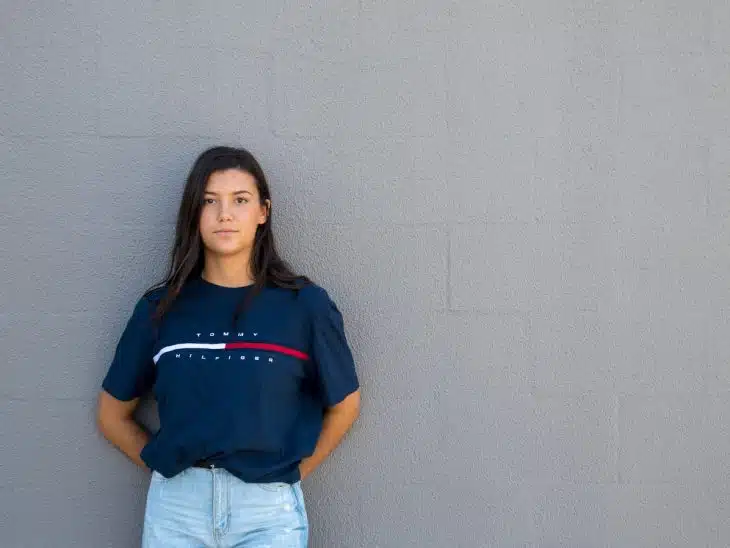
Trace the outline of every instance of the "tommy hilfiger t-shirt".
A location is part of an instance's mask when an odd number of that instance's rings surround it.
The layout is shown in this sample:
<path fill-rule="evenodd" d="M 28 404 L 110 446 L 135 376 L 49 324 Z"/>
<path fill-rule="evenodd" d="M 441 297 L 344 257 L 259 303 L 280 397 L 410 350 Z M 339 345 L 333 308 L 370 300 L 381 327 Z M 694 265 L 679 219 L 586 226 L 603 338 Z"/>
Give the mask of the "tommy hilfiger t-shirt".
<path fill-rule="evenodd" d="M 144 463 L 166 477 L 171 477 L 204 458 L 248 482 L 299 481 L 298 463 L 312 453 L 321 430 L 324 410 L 339 402 L 360 386 L 339 310 L 325 290 L 314 284 L 304 286 L 297 291 L 268 286 L 254 298 L 237 326 L 231 322 L 237 305 L 254 286 L 231 288 L 215 285 L 198 277 L 188 281 L 156 330 L 151 316 L 164 291 L 160 289 L 140 299 L 120 339 L 102 388 L 117 399 L 128 401 L 152 390 L 158 405 L 160 428 L 140 454 Z"/>

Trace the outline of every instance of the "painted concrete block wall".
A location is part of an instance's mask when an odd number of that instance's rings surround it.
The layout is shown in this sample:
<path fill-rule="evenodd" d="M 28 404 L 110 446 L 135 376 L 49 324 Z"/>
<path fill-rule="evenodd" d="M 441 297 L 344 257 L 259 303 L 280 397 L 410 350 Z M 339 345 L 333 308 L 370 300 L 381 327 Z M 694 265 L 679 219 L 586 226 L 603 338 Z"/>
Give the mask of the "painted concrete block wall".
<path fill-rule="evenodd" d="M 184 176 L 197 153 L 221 142 L 248 147 L 260 158 L 271 180 L 280 247 L 294 265 L 328 288 L 342 308 L 363 384 L 364 414 L 341 448 L 305 485 L 315 547 L 725 547 L 730 545 L 730 337 L 730 3 L 713 0 L 404 1 L 350 0 L 311 2 L 0 0 L 0 248 L 3 252 L 0 292 L 0 545 L 7 547 L 135 546 L 138 541 L 148 478 L 99 437 L 93 423 L 94 401 L 115 344 L 137 297 L 163 273 Z M 154 405 L 148 401 L 141 417 L 155 425 Z"/>

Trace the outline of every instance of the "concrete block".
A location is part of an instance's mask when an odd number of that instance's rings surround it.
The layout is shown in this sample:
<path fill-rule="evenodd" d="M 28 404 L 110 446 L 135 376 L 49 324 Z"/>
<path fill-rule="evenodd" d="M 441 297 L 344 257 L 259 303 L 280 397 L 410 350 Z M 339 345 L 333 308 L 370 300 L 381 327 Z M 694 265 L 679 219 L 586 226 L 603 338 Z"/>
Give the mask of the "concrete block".
<path fill-rule="evenodd" d="M 454 481 L 459 479 L 488 478 L 493 481 L 544 485 L 563 482 L 584 484 L 615 482 L 617 469 L 617 442 L 615 432 L 615 405 L 612 397 L 589 395 L 570 397 L 549 397 L 525 395 L 505 390 L 498 392 L 477 387 L 458 379 L 445 379 L 443 384 L 444 418 L 437 427 L 443 438 L 447 454 L 445 474 L 450 474 Z"/>
<path fill-rule="evenodd" d="M 61 2 L 50 0 L 41 0 L 30 3 L 3 2 L 3 11 L 6 15 L 0 23 L 0 44 L 2 48 L 31 47 L 49 47 L 52 55 L 55 48 L 79 47 L 93 50 L 100 40 L 99 27 L 102 17 L 102 0 L 68 0 Z"/>
<path fill-rule="evenodd" d="M 4 309 L 31 313 L 82 314 L 100 310 L 113 310 L 140 297 L 142 290 L 161 279 L 167 267 L 166 263 L 173 236 L 173 227 L 143 226 L 121 230 L 111 227 L 98 227 L 78 225 L 31 227 L 16 225 L 2 227 L 2 245 L 23 245 L 29 252 L 13 261 L 4 263 L 1 272 L 6 282 L 0 290 L 0 299 Z"/>
<path fill-rule="evenodd" d="M 709 10 L 708 48 L 711 53 L 730 53 L 730 41 L 728 38 L 727 29 L 730 25 L 730 5 L 726 2 L 711 2 Z"/>
<path fill-rule="evenodd" d="M 92 544 L 115 548 L 140 545 L 147 484 L 138 482 L 113 485 L 101 478 L 91 481 L 59 481 L 64 472 L 59 470 L 47 484 L 35 487 L 0 488 L 0 519 L 4 545 L 11 547 L 26 547 L 47 546 L 50 540 L 56 548 L 72 548 Z M 113 475 L 115 471 L 107 470 L 107 478 Z M 32 526 L 28 522 L 29 516 L 33 517 Z"/>
<path fill-rule="evenodd" d="M 379 0 L 362 0 L 355 22 L 352 44 L 355 49 L 371 57 L 388 58 L 406 51 L 415 51 L 444 44 L 453 25 L 452 16 L 455 4 L 447 2 L 420 2 L 413 0 L 406 0 L 396 3 Z"/>
<path fill-rule="evenodd" d="M 621 204 L 621 191 L 615 179 L 618 131 L 618 121 L 620 86 L 620 70 L 616 59 L 605 52 L 593 54 L 576 54 L 568 60 L 568 71 L 561 127 L 562 141 L 562 171 L 564 175 L 562 194 L 562 214 L 566 221 L 580 220 L 608 223 L 613 221 Z"/>
<path fill-rule="evenodd" d="M 535 545 L 547 548 L 571 547 L 592 548 L 604 548 L 612 546 L 620 546 L 612 543 L 613 532 L 611 518 L 614 507 L 610 487 L 603 485 L 580 485 L 561 484 L 553 486 L 531 486 L 528 505 L 531 509 L 530 525 L 533 531 Z"/>
<path fill-rule="evenodd" d="M 451 164 L 449 171 L 450 183 L 457 188 L 451 218 L 462 220 L 480 218 L 488 221 L 550 219 L 561 217 L 561 151 L 560 124 L 566 57 L 564 35 L 549 15 L 545 25 L 531 27 L 532 17 L 538 17 L 531 7 L 506 5 L 482 9 L 455 10 L 455 23 L 459 28 L 450 37 L 447 53 L 448 130 Z M 485 34 L 485 24 L 494 30 Z"/>
<path fill-rule="evenodd" d="M 445 129 L 444 103 L 445 99 L 444 50 L 437 46 L 424 48 L 416 52 L 402 52 L 386 59 L 346 54 L 334 57 L 322 54 L 302 56 L 288 50 L 274 54 L 271 81 L 269 109 L 271 128 L 276 135 L 284 138 L 301 137 L 335 137 L 339 139 L 356 140 L 366 138 L 427 137 L 441 134 Z"/>
<path fill-rule="evenodd" d="M 457 310 L 510 311 L 523 311 L 534 310 L 554 303 L 561 291 L 563 267 L 561 249 L 563 242 L 561 233 L 554 225 L 547 223 L 516 223 L 455 225 L 450 232 L 450 278 L 451 306 Z"/>
<path fill-rule="evenodd" d="M 223 136 L 230 138 L 242 133 L 248 136 L 264 134 L 267 126 L 266 113 L 267 76 L 269 61 L 265 55 L 247 50 L 223 49 L 212 47 L 183 47 L 172 44 L 142 44 L 132 50 L 125 45 L 103 44 L 99 72 L 101 95 L 100 133 L 109 136 Z"/>
<path fill-rule="evenodd" d="M 120 3 L 113 0 L 100 0 L 103 15 L 100 19 L 99 30 L 105 45 L 117 47 L 134 48 L 185 48 L 214 47 L 228 51 L 235 50 L 264 51 L 271 46 L 272 37 L 271 28 L 281 1 L 236 4 L 220 0 L 210 0 L 202 7 L 194 2 L 177 2 L 173 0 L 164 0 L 157 2 L 138 0 Z"/>
<path fill-rule="evenodd" d="M 89 489 L 96 485 L 104 485 L 111 489 L 119 490 L 131 482 L 141 487 L 148 475 L 107 442 L 97 431 L 95 413 L 95 396 L 88 401 L 72 400 L 0 400 L 0 431 L 2 438 L 3 461 L 0 465 L 2 488 L 49 488 L 59 485 L 76 485 Z"/>
<path fill-rule="evenodd" d="M 212 139 L 178 138 L 109 139 L 89 138 L 29 140 L 20 138 L 0 140 L 5 160 L 0 167 L 0 173 L 8 199 L 0 203 L 0 216 L 5 223 L 26 223 L 29 204 L 33 207 L 34 214 L 59 223 L 84 224 L 94 230 L 123 226 L 156 225 L 174 225 L 180 200 L 188 172 L 198 154 L 208 147 L 221 142 Z"/>
<path fill-rule="evenodd" d="M 689 485 L 728 484 L 728 475 L 726 457 L 730 449 L 727 420 L 730 409 L 726 397 L 703 394 L 668 394 L 651 396 L 628 396 L 620 398 L 619 413 L 619 433 L 620 441 L 619 462 L 622 481 L 635 484 L 681 483 Z"/>
<path fill-rule="evenodd" d="M 709 145 L 707 177 L 708 187 L 708 211 L 711 216 L 726 219 L 730 217 L 730 161 L 727 154 L 730 149 L 730 54 L 717 54 L 710 57 L 710 70 L 712 83 L 711 90 L 711 101 L 710 106 L 712 114 L 707 127 Z"/>
<path fill-rule="evenodd" d="M 534 363 L 535 388 L 538 393 L 581 393 L 587 391 L 606 394 L 615 390 L 617 376 L 621 374 L 618 368 L 621 364 L 617 355 L 622 344 L 617 338 L 618 320 L 603 313 L 592 311 L 569 311 L 559 310 L 549 314 L 535 314 L 530 321 L 530 346 Z"/>
<path fill-rule="evenodd" d="M 275 199 L 279 207 L 287 217 L 313 222 L 358 222 L 399 223 L 444 222 L 449 214 L 449 202 L 453 193 L 444 175 L 445 151 L 441 140 L 436 138 L 409 138 L 383 141 L 372 139 L 346 144 L 330 139 L 298 140 L 284 144 L 277 153 L 278 159 L 273 165 Z"/>
<path fill-rule="evenodd" d="M 442 352 L 445 357 L 443 375 L 453 377 L 470 391 L 480 393 L 485 390 L 496 390 L 503 388 L 527 393 L 532 390 L 534 382 L 534 365 L 530 359 L 530 348 L 529 344 L 530 328 L 527 318 L 520 314 L 495 314 L 447 313 L 442 319 L 444 326 L 444 332 L 441 339 Z"/>
<path fill-rule="evenodd" d="M 705 137 L 711 111 L 709 66 L 705 58 L 698 56 L 676 56 L 642 55 L 626 57 L 623 61 L 623 98 L 620 116 L 616 180 L 622 196 L 621 215 L 625 217 L 636 216 L 664 223 L 687 218 L 700 218 L 706 213 L 707 199 L 707 142 Z"/>
<path fill-rule="evenodd" d="M 699 484 L 684 481 L 680 484 L 648 485 L 625 485 L 616 490 L 610 514 L 611 546 L 665 546 L 670 547 L 702 546 L 710 548 L 722 548 L 730 544 L 730 521 L 728 517 L 730 494 L 726 484 Z"/>
<path fill-rule="evenodd" d="M 278 225 L 280 248 L 296 269 L 311 276 L 353 313 L 362 308 L 421 311 L 446 308 L 447 238 L 445 231 L 439 227 L 429 226 L 412 227 L 406 226 L 365 226 L 299 223 L 288 221 Z"/>
<path fill-rule="evenodd" d="M 710 12 L 712 0 L 701 0 L 689 3 L 678 0 L 665 1 L 657 0 L 642 1 L 634 0 L 622 0 L 612 3 L 616 16 L 616 37 L 619 52 L 628 54 L 637 53 L 704 53 L 706 46 Z"/>
<path fill-rule="evenodd" d="M 99 116 L 99 92 L 96 48 L 85 45 L 59 45 L 49 46 L 17 46 L 5 45 L 0 48 L 0 80 L 3 84 L 3 91 L 0 98 L 0 134 L 6 136 L 52 136 L 77 133 L 91 134 L 97 132 Z"/>
<path fill-rule="evenodd" d="M 291 55 L 315 55 L 320 54 L 326 57 L 336 58 L 344 52 L 352 51 L 357 42 L 360 5 L 359 0 L 326 0 L 319 2 L 297 2 L 289 0 L 283 0 L 272 3 L 273 22 L 270 29 L 272 42 L 276 45 L 275 50 Z"/>
<path fill-rule="evenodd" d="M 18 313 L 4 317 L 0 330 L 5 350 L 4 382 L 0 388 L 0 397 L 21 398 L 88 398 L 94 396 L 100 388 L 102 379 L 113 356 L 114 349 L 134 304 L 130 301 L 124 310 L 93 310 L 86 314 L 52 314 Z"/>

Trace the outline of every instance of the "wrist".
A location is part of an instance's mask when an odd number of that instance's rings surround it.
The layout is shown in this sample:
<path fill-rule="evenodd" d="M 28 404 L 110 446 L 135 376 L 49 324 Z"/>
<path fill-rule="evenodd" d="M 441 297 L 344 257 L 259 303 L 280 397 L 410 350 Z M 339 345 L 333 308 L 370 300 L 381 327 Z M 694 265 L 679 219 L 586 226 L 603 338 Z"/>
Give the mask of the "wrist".
<path fill-rule="evenodd" d="M 310 468 L 305 460 L 301 460 L 298 466 L 300 480 L 304 480 L 310 473 L 311 472 L 311 468 Z"/>

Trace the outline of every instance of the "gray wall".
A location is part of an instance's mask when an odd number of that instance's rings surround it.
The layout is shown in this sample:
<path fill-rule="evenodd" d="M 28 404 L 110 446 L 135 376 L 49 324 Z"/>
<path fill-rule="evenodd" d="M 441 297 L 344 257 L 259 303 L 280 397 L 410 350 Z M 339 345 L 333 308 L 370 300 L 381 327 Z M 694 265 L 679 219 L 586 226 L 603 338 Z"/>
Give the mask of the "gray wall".
<path fill-rule="evenodd" d="M 141 291 L 162 275 L 183 178 L 195 156 L 211 143 L 243 144 L 260 158 L 272 181 L 279 242 L 290 262 L 328 288 L 342 308 L 363 384 L 365 412 L 342 447 L 306 484 L 314 547 L 330 547 L 652 546 L 730 546 L 730 336 L 730 129 L 730 4 L 719 0 L 509 1 L 286 1 L 0 0 L 0 246 L 3 251 L 0 293 L 0 545 L 7 547 L 136 546 L 148 478 L 96 434 L 93 418 L 97 390 L 125 321 Z"/>

